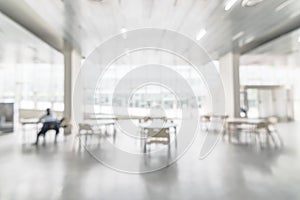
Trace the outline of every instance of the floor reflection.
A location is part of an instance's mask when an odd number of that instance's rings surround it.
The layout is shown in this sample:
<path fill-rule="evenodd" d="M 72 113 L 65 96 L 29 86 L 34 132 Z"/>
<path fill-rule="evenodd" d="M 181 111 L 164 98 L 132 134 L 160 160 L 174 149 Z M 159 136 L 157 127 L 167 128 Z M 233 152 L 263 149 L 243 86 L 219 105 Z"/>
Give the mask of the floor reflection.
<path fill-rule="evenodd" d="M 111 142 L 104 142 L 105 138 L 101 138 L 101 142 L 97 145 L 99 137 L 94 138 L 96 146 L 89 146 L 90 150 L 114 164 L 125 164 L 125 169 L 133 166 L 135 170 L 147 169 L 163 165 L 169 165 L 152 173 L 136 174 L 120 172 L 100 163 L 89 154 L 86 150 L 75 145 L 73 138 L 66 138 L 55 144 L 51 140 L 47 140 L 45 145 L 41 145 L 37 147 L 28 144 L 24 145 L 19 141 L 20 133 L 0 136 L 0 199 L 122 199 L 226 199 L 266 199 L 270 198 L 279 200 L 286 199 L 298 199 L 300 194 L 298 187 L 300 180 L 298 173 L 300 166 L 300 124 L 296 123 L 289 124 L 279 124 L 278 130 L 285 143 L 284 147 L 280 149 L 270 148 L 258 149 L 253 145 L 235 144 L 220 140 L 210 154 L 204 160 L 199 159 L 201 145 L 205 139 L 205 133 L 200 133 L 183 155 L 176 154 L 169 156 L 167 150 L 159 151 L 157 155 L 150 155 L 137 159 L 119 154 L 118 149 L 112 151 L 108 145 L 113 143 L 109 135 L 107 139 Z M 171 166 L 168 159 L 175 157 L 180 156 Z M 211 134 L 210 137 L 217 137 L 217 134 Z M 139 153 L 143 155 L 141 148 Z M 182 148 L 179 143 L 178 148 Z M 162 146 L 157 146 L 159 150 Z M 133 160 L 137 162 L 127 162 Z"/>

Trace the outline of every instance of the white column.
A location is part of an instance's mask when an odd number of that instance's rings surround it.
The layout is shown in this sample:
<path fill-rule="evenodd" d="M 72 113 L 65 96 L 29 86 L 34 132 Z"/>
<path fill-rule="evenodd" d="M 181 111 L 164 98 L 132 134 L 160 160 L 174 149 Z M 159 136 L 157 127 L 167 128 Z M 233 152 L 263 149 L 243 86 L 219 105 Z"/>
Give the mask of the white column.
<path fill-rule="evenodd" d="M 231 52 L 227 54 L 220 58 L 220 74 L 223 82 L 225 93 L 225 103 L 226 109 L 225 107 L 226 114 L 230 116 L 231 117 L 240 117 L 240 91 L 239 70 L 239 54 L 236 54 Z"/>
<path fill-rule="evenodd" d="M 73 48 L 67 43 L 65 43 L 64 52 L 64 104 L 64 117 L 67 119 L 74 119 L 73 114 L 73 106 L 72 108 L 73 103 L 72 98 L 76 80 L 76 78 L 79 72 L 81 65 L 81 55 L 79 51 Z M 69 134 L 71 133 L 71 129 L 66 129 L 64 134 Z"/>

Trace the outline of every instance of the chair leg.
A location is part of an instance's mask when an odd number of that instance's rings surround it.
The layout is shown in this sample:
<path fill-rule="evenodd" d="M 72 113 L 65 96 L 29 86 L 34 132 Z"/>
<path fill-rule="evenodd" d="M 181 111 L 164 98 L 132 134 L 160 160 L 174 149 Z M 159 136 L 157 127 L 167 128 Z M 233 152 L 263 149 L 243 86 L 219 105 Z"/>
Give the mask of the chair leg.
<path fill-rule="evenodd" d="M 270 138 L 271 136 L 271 139 L 273 143 L 275 146 L 275 147 L 279 147 L 282 145 L 279 144 L 278 146 L 277 143 L 273 135 L 273 132 L 269 130 L 267 130 L 267 133 Z M 281 142 L 280 141 L 280 143 L 281 143 Z"/>
<path fill-rule="evenodd" d="M 284 143 L 281 137 L 276 129 L 275 129 L 273 133 L 276 134 L 277 139 L 278 137 L 280 147 L 283 147 L 284 145 Z"/>
<path fill-rule="evenodd" d="M 260 130 L 259 132 L 257 129 L 256 134 L 257 139 L 258 137 L 259 149 L 262 149 L 262 143 L 261 139 L 260 135 L 261 137 Z"/>
<path fill-rule="evenodd" d="M 57 133 L 55 136 L 54 143 L 57 143 Z"/>
<path fill-rule="evenodd" d="M 231 130 L 227 133 L 230 133 L 228 135 L 229 143 L 232 143 L 232 132 L 234 131 Z"/>
<path fill-rule="evenodd" d="M 75 148 L 77 140 L 79 140 L 78 143 L 81 143 L 80 142 L 79 135 L 78 134 L 73 137 L 72 148 L 73 152 L 75 149 Z M 77 144 L 79 145 L 81 144 Z"/>
<path fill-rule="evenodd" d="M 222 140 L 224 141 L 227 134 L 227 129 L 224 128 L 222 131 Z"/>
<path fill-rule="evenodd" d="M 116 129 L 114 125 L 113 127 L 113 142 L 115 145 L 116 137 Z"/>
<path fill-rule="evenodd" d="M 43 134 L 43 144 L 46 144 L 46 134 Z"/>
<path fill-rule="evenodd" d="M 87 145 L 87 141 L 88 137 L 87 139 L 88 135 L 89 134 L 85 134 L 85 144 L 83 145 Z"/>
<path fill-rule="evenodd" d="M 171 148 L 170 139 L 168 142 L 168 158 L 170 158 L 171 154 Z"/>
<path fill-rule="evenodd" d="M 144 149 L 143 152 L 146 153 L 147 153 L 147 145 L 145 141 L 144 145 Z"/>

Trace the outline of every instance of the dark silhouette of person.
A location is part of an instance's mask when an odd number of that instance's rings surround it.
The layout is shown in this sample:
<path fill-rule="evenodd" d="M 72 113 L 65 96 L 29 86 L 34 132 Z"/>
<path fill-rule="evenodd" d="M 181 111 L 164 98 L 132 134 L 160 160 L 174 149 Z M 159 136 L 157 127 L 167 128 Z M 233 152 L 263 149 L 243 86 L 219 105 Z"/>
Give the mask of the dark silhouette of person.
<path fill-rule="evenodd" d="M 59 122 L 52 113 L 50 109 L 49 108 L 46 110 L 46 114 L 39 119 L 40 120 L 38 121 L 43 123 L 43 125 L 40 131 L 37 135 L 37 138 L 35 144 L 37 145 L 39 141 L 39 138 L 42 134 L 45 137 L 46 132 L 50 130 L 54 130 L 56 131 L 55 140 L 55 144 L 57 141 L 57 137 L 59 133 L 60 124 L 60 120 Z"/>
<path fill-rule="evenodd" d="M 243 108 L 241 108 L 241 116 L 245 118 L 249 117 L 248 116 L 248 112 L 247 109 Z"/>

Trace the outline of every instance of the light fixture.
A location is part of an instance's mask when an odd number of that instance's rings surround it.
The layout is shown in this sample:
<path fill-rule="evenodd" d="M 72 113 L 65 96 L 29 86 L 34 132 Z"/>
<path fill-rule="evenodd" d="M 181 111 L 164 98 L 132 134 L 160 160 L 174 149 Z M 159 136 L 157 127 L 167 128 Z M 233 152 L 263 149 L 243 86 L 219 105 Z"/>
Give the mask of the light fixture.
<path fill-rule="evenodd" d="M 127 32 L 127 29 L 125 28 L 123 28 L 119 31 L 123 34 Z"/>
<path fill-rule="evenodd" d="M 225 7 L 225 11 L 229 11 L 234 5 L 237 1 L 238 0 L 229 0 L 226 5 Z"/>
<path fill-rule="evenodd" d="M 82 56 L 81 60 L 81 64 L 83 64 L 85 62 L 86 58 L 85 56 Z"/>
<path fill-rule="evenodd" d="M 241 40 L 238 40 L 238 43 L 239 47 L 243 47 L 242 46 L 250 43 L 254 41 L 255 39 L 255 37 L 254 36 L 250 36 L 246 38 Z"/>
<path fill-rule="evenodd" d="M 255 37 L 253 36 L 248 37 L 247 39 L 245 39 L 244 43 L 247 44 L 253 41 L 254 41 Z"/>
<path fill-rule="evenodd" d="M 123 27 L 123 29 L 122 27 L 120 31 L 121 33 L 123 38 L 126 39 L 127 38 L 127 34 L 125 33 L 127 33 L 127 29 Z"/>
<path fill-rule="evenodd" d="M 106 0 L 89 0 L 90 2 L 94 2 L 99 3 L 97 2 L 101 3 L 105 1 Z"/>
<path fill-rule="evenodd" d="M 196 40 L 200 40 L 206 35 L 207 31 L 205 29 L 201 29 L 197 35 Z"/>
<path fill-rule="evenodd" d="M 258 5 L 258 4 L 263 2 L 265 0 L 243 0 L 242 2 L 242 6 L 245 7 L 252 7 Z"/>
<path fill-rule="evenodd" d="M 282 3 L 278 6 L 276 7 L 275 11 L 277 12 L 283 9 L 293 2 L 295 0 L 288 0 Z"/>
<path fill-rule="evenodd" d="M 298 38 L 298 42 L 300 43 L 300 35 Z"/>
<path fill-rule="evenodd" d="M 234 41 L 238 39 L 244 35 L 245 33 L 246 32 L 242 31 L 238 33 L 232 37 L 233 42 Z"/>
<path fill-rule="evenodd" d="M 300 11 L 299 11 L 297 12 L 296 12 L 290 15 L 289 18 L 292 19 L 300 15 Z"/>

